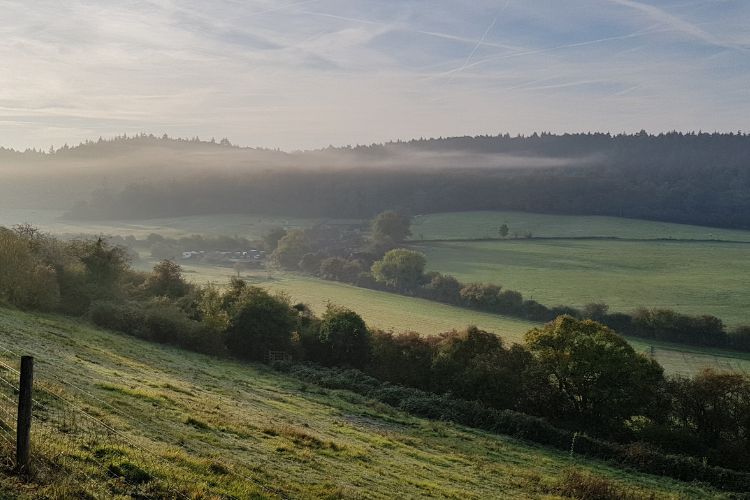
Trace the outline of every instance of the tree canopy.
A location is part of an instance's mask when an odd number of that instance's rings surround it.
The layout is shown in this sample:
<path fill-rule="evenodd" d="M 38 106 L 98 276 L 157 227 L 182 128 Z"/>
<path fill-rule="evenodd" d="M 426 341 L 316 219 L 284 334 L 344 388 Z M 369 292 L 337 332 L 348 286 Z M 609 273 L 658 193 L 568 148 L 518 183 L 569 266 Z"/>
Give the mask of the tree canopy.
<path fill-rule="evenodd" d="M 426 262 L 426 258 L 422 253 L 407 249 L 401 248 L 388 251 L 381 260 L 376 261 L 372 266 L 372 272 L 374 277 L 387 285 L 398 289 L 407 291 L 416 289 L 420 284 L 423 279 Z"/>
<path fill-rule="evenodd" d="M 373 237 L 375 241 L 399 243 L 405 240 L 411 233 L 410 227 L 411 223 L 410 218 L 392 210 L 388 210 L 377 215 L 372 222 L 372 227 Z"/>
<path fill-rule="evenodd" d="M 663 369 L 653 360 L 636 352 L 625 340 L 607 327 L 592 320 L 578 320 L 569 316 L 561 316 L 541 328 L 535 328 L 526 334 L 525 343 L 537 360 L 552 387 L 566 402 L 572 418 L 579 423 L 589 422 L 605 427 L 619 426 L 626 419 L 641 412 L 652 403 L 663 377 Z"/>

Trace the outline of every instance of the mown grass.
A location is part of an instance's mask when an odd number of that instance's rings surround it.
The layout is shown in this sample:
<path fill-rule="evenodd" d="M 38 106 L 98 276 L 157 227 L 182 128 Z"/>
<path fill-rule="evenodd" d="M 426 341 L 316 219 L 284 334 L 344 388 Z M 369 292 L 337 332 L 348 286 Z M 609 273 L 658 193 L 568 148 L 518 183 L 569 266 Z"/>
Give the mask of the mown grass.
<path fill-rule="evenodd" d="M 80 322 L 56 316 L 28 314 L 0 308 L 0 343 L 16 352 L 36 355 L 37 383 L 59 393 L 108 423 L 139 449 L 103 442 L 80 448 L 64 447 L 69 467 L 54 477 L 40 477 L 29 483 L 18 482 L 2 467 L 0 493 L 10 497 L 93 498 L 165 498 L 183 495 L 189 498 L 407 498 L 430 497 L 455 498 L 559 498 L 562 486 L 558 475 L 571 467 L 650 498 L 719 498 L 718 492 L 696 485 L 614 469 L 600 462 L 582 460 L 506 438 L 442 423 L 417 419 L 351 393 L 306 386 L 257 365 L 247 365 L 181 351 L 94 329 Z M 48 461 L 58 460 L 54 448 L 63 446 L 64 438 L 54 435 L 47 439 Z M 7 351 L 0 356 L 4 363 L 18 363 Z M 165 395 L 154 407 L 154 394 Z"/>

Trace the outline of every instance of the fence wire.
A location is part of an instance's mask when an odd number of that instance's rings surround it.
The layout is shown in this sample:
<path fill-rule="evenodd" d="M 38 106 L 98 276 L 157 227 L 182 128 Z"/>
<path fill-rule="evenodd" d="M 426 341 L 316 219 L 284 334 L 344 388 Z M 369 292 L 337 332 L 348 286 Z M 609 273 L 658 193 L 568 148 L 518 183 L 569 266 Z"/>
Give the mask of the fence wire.
<path fill-rule="evenodd" d="M 31 457 L 30 470 L 25 472 L 27 477 L 40 484 L 53 484 L 58 492 L 98 492 L 99 498 L 117 494 L 134 495 L 150 493 L 161 498 L 188 499 L 172 476 L 158 478 L 129 461 L 129 456 L 165 464 L 166 460 L 134 443 L 126 436 L 59 389 L 61 381 L 37 369 L 35 373 L 31 433 Z M 8 356 L 20 357 L 4 346 L 0 346 L 5 355 L 0 358 L 0 463 L 6 466 L 14 465 L 18 400 L 18 386 L 19 370 Z M 107 489 L 102 491 L 105 480 Z"/>

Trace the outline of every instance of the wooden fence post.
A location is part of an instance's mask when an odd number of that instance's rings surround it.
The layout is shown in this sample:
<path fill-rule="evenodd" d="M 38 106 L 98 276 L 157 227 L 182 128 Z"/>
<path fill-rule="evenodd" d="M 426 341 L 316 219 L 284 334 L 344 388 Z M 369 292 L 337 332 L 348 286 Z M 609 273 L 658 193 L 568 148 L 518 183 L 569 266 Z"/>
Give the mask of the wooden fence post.
<path fill-rule="evenodd" d="M 16 466 L 17 472 L 24 473 L 29 472 L 30 456 L 30 435 L 32 414 L 33 382 L 33 357 L 29 356 L 22 356 L 21 362 L 17 423 Z"/>

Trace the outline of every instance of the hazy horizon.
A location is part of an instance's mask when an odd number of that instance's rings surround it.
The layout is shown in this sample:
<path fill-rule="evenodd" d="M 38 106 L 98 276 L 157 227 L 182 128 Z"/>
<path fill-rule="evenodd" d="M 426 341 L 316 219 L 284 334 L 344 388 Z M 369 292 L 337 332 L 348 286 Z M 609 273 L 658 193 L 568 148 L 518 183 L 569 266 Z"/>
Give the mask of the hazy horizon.
<path fill-rule="evenodd" d="M 295 150 L 423 137 L 592 130 L 607 132 L 730 131 L 743 130 L 750 107 L 749 4 L 730 0 L 697 1 L 575 0 L 564 4 L 513 0 L 462 2 L 300 0 L 281 3 L 271 1 L 198 3 L 144 2 L 131 6 L 103 3 L 72 2 L 68 4 L 7 2 L 0 25 L 5 41 L 0 52 L 6 70 L 0 76 L 0 130 L 4 147 L 46 149 L 91 139 L 143 132 L 181 137 L 228 138 L 237 145 Z"/>

